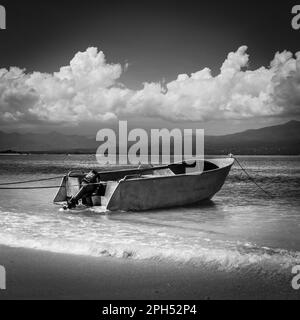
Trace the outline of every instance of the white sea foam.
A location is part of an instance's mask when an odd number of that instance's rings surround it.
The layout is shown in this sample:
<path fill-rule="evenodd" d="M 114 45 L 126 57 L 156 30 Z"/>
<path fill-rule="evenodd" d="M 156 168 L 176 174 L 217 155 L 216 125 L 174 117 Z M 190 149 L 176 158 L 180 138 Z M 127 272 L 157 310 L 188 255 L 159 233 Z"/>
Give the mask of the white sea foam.
<path fill-rule="evenodd" d="M 283 272 L 296 264 L 300 264 L 300 253 L 279 249 L 274 249 L 267 247 L 260 247 L 248 242 L 243 243 L 239 241 L 235 242 L 205 238 L 189 243 L 180 237 L 167 235 L 167 229 L 164 234 L 159 230 L 146 231 L 143 226 L 139 226 L 133 234 L 132 230 L 125 230 L 126 226 L 113 226 L 109 220 L 106 226 L 110 231 L 99 232 L 97 237 L 93 229 L 76 230 L 66 230 L 60 235 L 61 231 L 65 226 L 65 222 L 55 230 L 55 222 L 50 220 L 43 220 L 39 217 L 34 216 L 26 217 L 21 215 L 23 222 L 13 223 L 15 228 L 8 228 L 0 233 L 0 243 L 7 246 L 28 248 L 68 254 L 84 255 L 96 257 L 107 257 L 143 260 L 149 260 L 161 261 L 174 264 L 186 264 L 197 267 L 204 266 L 221 270 L 229 271 L 247 269 L 262 272 L 266 271 Z M 27 223 L 26 228 L 23 223 Z M 34 227 L 35 232 L 31 231 Z"/>

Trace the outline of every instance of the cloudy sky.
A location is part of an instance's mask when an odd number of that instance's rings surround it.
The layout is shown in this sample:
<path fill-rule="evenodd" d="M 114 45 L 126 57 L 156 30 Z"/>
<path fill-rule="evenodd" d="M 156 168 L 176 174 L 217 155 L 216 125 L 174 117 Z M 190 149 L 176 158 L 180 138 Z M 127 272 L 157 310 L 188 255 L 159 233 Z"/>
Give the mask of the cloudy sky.
<path fill-rule="evenodd" d="M 0 129 L 4 131 L 36 132 L 53 131 L 94 135 L 99 128 L 115 126 L 118 120 L 129 120 L 132 127 L 155 128 L 159 127 L 204 128 L 208 134 L 222 134 L 281 123 L 300 118 L 300 31 L 293 30 L 291 26 L 293 2 L 249 1 L 227 1 L 222 3 L 198 1 L 88 1 L 82 2 L 66 1 L 12 1 L 0 1 L 7 9 L 7 30 L 0 30 Z"/>

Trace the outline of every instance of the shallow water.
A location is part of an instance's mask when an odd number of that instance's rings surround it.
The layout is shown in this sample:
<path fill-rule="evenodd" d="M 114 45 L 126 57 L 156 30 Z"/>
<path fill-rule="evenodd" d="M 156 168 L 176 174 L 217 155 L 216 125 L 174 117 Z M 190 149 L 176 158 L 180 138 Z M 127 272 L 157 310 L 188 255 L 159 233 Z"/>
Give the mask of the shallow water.
<path fill-rule="evenodd" d="M 300 157 L 276 157 L 238 157 L 241 163 L 261 186 L 273 194 L 273 199 L 269 198 L 247 179 L 238 166 L 233 167 L 223 188 L 210 203 L 190 207 L 134 213 L 125 213 L 119 212 L 107 213 L 92 209 L 81 209 L 65 212 L 61 211 L 59 206 L 51 204 L 57 189 L 21 190 L 0 190 L 0 244 L 12 246 L 33 248 L 66 253 L 137 259 L 150 259 L 182 265 L 186 264 L 239 272 L 249 270 L 270 275 L 290 271 L 292 266 L 300 263 L 300 196 Z M 93 155 L 33 155 L 5 156 L 1 155 L 0 160 L 0 175 L 1 183 L 6 182 L 44 178 L 60 175 L 71 169 L 79 169 L 86 170 L 91 167 L 99 168 Z M 60 179 L 38 183 L 39 186 L 59 185 Z M 31 186 L 36 184 L 30 183 L 21 186 Z"/>

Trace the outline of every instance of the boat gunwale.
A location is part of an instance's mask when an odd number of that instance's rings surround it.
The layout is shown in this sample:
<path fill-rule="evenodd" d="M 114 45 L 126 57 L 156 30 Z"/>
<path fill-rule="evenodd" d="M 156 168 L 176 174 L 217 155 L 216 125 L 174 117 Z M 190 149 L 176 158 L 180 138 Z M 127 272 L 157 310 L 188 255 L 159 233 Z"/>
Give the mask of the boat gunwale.
<path fill-rule="evenodd" d="M 160 179 L 173 178 L 187 176 L 199 176 L 213 172 L 219 171 L 232 166 L 234 164 L 234 160 L 232 157 L 232 161 L 233 162 L 229 164 L 224 166 L 213 169 L 200 172 L 196 171 L 196 172 L 187 173 L 170 175 L 155 175 L 147 177 L 140 177 L 128 179 L 127 180 L 125 179 L 124 178 L 119 180 L 118 183 L 123 183 L 131 181 L 135 181 L 156 179 Z M 220 158 L 220 160 L 223 159 L 231 159 L 231 158 Z M 209 161 L 209 159 L 205 159 L 208 161 Z M 155 168 L 152 169 L 155 170 Z M 113 181 L 115 180 L 110 180 Z"/>

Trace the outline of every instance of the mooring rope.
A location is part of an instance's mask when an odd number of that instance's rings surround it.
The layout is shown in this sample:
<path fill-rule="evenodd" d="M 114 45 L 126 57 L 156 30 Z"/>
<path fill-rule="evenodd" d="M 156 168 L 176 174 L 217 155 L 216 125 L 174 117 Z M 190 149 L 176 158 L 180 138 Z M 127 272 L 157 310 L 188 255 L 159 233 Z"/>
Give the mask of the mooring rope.
<path fill-rule="evenodd" d="M 267 191 L 258 184 L 250 175 L 247 171 L 247 170 L 243 168 L 243 167 L 239 161 L 236 157 L 232 156 L 235 160 L 242 170 L 247 176 L 252 183 L 253 183 L 261 190 L 271 198 L 275 197 L 271 194 L 271 193 Z"/>
<path fill-rule="evenodd" d="M 45 178 L 39 179 L 27 180 L 11 182 L 4 183 L 0 183 L 0 186 L 7 185 L 24 184 L 28 183 L 37 182 L 53 180 L 61 178 L 63 178 L 63 176 L 54 176 L 56 177 Z"/>
<path fill-rule="evenodd" d="M 4 187 L 0 187 L 0 190 L 27 190 L 42 189 L 46 189 L 59 188 L 62 186 L 37 186 L 35 187 L 6 187 L 8 188 Z M 63 185 L 62 187 L 64 187 Z"/>
<path fill-rule="evenodd" d="M 44 189 L 61 188 L 67 188 L 67 187 L 63 185 L 58 185 L 60 186 L 37 186 L 19 187 L 0 187 L 0 190 L 27 190 Z M 95 182 L 97 183 L 90 183 L 87 185 L 100 185 L 100 182 Z M 69 187 L 75 187 L 79 186 L 77 185 L 73 184 L 75 185 L 69 185 Z M 106 184 L 105 180 L 104 182 L 101 182 L 101 184 Z"/>
<path fill-rule="evenodd" d="M 237 158 L 231 154 L 230 153 L 230 157 L 234 158 L 234 159 L 242 170 L 247 176 L 252 183 L 253 183 L 261 190 L 271 198 L 275 197 L 274 196 L 259 185 L 250 175 L 247 171 L 241 164 Z M 66 186 L 35 186 L 37 187 L 31 186 L 33 187 L 30 186 L 26 187 L 0 187 L 0 190 L 27 190 L 44 189 L 48 189 L 64 187 Z M 10 182 L 6 183 L 1 183 L 0 186 L 5 186 L 9 185 L 22 184 L 36 182 L 46 181 L 53 180 L 61 178 L 63 178 L 63 176 L 57 176 L 53 177 L 40 179 L 36 179 L 23 181 Z M 149 168 L 141 168 L 142 172 L 144 169 L 145 171 L 151 169 Z M 161 166 L 160 168 L 168 167 L 170 165 L 164 165 L 166 166 Z M 100 184 L 98 183 L 90 183 L 93 184 Z M 185 160 L 188 161 L 190 160 Z"/>

